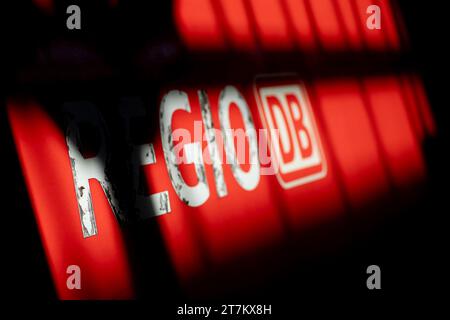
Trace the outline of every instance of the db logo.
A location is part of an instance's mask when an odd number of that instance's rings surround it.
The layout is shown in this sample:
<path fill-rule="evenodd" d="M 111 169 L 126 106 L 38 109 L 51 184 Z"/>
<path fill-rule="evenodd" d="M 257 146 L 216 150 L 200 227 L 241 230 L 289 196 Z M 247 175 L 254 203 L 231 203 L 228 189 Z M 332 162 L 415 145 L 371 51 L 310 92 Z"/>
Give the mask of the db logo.
<path fill-rule="evenodd" d="M 327 168 L 325 157 L 311 107 L 304 87 L 299 84 L 292 84 L 267 86 L 256 83 L 254 88 L 262 121 L 269 134 L 269 138 L 272 157 L 278 167 L 277 178 L 282 187 L 287 189 L 317 180 L 326 176 Z"/>

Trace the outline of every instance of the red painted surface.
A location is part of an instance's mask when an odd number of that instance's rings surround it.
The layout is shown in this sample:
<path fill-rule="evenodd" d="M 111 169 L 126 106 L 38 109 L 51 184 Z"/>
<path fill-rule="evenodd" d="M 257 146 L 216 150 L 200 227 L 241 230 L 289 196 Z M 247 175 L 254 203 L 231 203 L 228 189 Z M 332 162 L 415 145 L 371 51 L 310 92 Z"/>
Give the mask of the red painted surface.
<path fill-rule="evenodd" d="M 243 256 L 263 252 L 265 248 L 282 244 L 289 235 L 297 235 L 311 227 L 342 219 L 346 209 L 345 202 L 349 199 L 351 207 L 360 208 L 377 200 L 389 192 L 389 182 L 401 189 L 413 186 L 422 180 L 426 173 L 419 137 L 416 131 L 420 126 L 411 119 L 411 111 L 417 112 L 416 104 L 429 107 L 418 77 L 407 77 L 415 81 L 399 82 L 404 77 L 382 76 L 373 78 L 317 80 L 306 85 L 327 165 L 327 174 L 318 180 L 285 190 L 274 175 L 262 176 L 255 190 L 247 191 L 238 185 L 228 164 L 222 165 L 228 194 L 220 199 L 215 189 L 212 165 L 205 164 L 210 193 L 209 199 L 201 207 L 191 208 L 178 198 L 169 179 L 163 155 L 159 133 L 152 140 L 156 154 L 156 163 L 142 167 L 150 192 L 169 191 L 172 213 L 156 217 L 167 249 L 181 282 L 186 283 L 217 267 L 229 264 Z M 42 106 L 33 101 L 8 103 L 9 118 L 20 161 L 53 278 L 59 297 L 63 299 L 89 298 L 93 299 L 134 297 L 129 264 L 120 228 L 98 183 L 91 180 L 94 208 L 99 231 L 97 236 L 83 239 L 70 164 L 64 135 Z M 218 114 L 219 93 L 224 86 L 201 86 L 175 89 L 187 91 L 192 112 L 176 111 L 172 122 L 173 128 L 184 128 L 193 133 L 195 120 L 201 121 L 197 89 L 207 89 L 215 129 L 220 129 Z M 263 128 L 263 122 L 258 112 L 257 99 L 252 85 L 236 85 L 250 107 L 256 129 Z M 84 284 L 81 291 L 66 289 L 66 267 L 72 264 L 80 265 Z M 422 139 L 430 136 L 434 129 L 430 111 L 425 116 L 420 112 Z M 192 165 L 181 165 L 182 174 L 189 184 L 197 183 Z M 234 128 L 244 128 L 237 108 L 232 107 L 231 123 Z M 299 79 L 290 78 L 286 80 L 271 80 L 273 84 L 300 84 Z M 413 90 L 421 99 L 413 100 Z M 153 107 L 149 112 L 157 114 Z M 160 93 L 165 94 L 170 88 Z"/>
<path fill-rule="evenodd" d="M 379 78 L 369 79 L 364 82 L 369 102 L 369 108 L 376 126 L 376 131 L 380 138 L 382 148 L 387 158 L 389 170 L 395 184 L 399 187 L 405 187 L 423 179 L 425 175 L 425 166 L 421 148 L 414 134 L 413 127 L 409 120 L 406 104 L 397 78 L 393 77 L 381 77 Z"/>
<path fill-rule="evenodd" d="M 337 161 L 338 167 L 342 174 L 344 184 L 352 206 L 356 208 L 362 207 L 389 191 L 387 178 L 382 163 L 382 156 L 376 142 L 376 137 L 362 97 L 360 87 L 357 81 L 351 80 L 343 81 L 330 81 L 318 84 L 316 89 L 329 138 Z"/>
<path fill-rule="evenodd" d="M 59 128 L 39 104 L 31 102 L 8 102 L 8 113 L 14 139 L 37 223 L 58 297 L 62 299 L 126 299 L 134 296 L 126 250 L 120 229 L 100 185 L 95 181 L 90 181 L 95 212 L 99 231 L 96 237 L 83 238 L 71 167 L 65 137 Z M 81 290 L 69 290 L 66 285 L 67 275 L 66 270 L 69 265 L 78 265 L 81 269 Z"/>
<path fill-rule="evenodd" d="M 258 49 L 257 43 L 261 44 L 261 49 L 265 51 L 291 51 L 299 49 L 305 52 L 310 52 L 317 49 L 317 44 L 327 52 L 355 50 L 386 51 L 399 50 L 401 46 L 402 31 L 400 17 L 390 0 L 250 0 L 213 1 L 209 0 L 176 0 L 174 4 L 174 19 L 179 33 L 186 46 L 193 50 L 228 50 L 225 44 L 228 40 L 232 47 L 239 50 L 254 51 Z M 371 5 L 376 5 L 380 7 L 381 13 L 381 29 L 371 30 L 367 28 L 366 23 L 369 16 L 366 9 Z"/>

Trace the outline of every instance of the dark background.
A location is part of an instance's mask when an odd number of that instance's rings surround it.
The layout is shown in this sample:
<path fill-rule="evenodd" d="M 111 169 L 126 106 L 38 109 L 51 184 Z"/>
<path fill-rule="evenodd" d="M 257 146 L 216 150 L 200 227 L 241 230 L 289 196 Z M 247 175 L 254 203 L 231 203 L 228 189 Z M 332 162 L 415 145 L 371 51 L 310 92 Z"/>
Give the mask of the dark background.
<path fill-rule="evenodd" d="M 423 78 L 438 128 L 437 138 L 427 141 L 424 147 L 429 173 L 427 184 L 406 206 L 384 208 L 387 218 L 377 222 L 376 228 L 366 232 L 361 222 L 361 232 L 353 232 L 350 241 L 340 249 L 328 253 L 299 257 L 281 271 L 273 274 L 260 289 L 242 288 L 238 291 L 192 300 L 179 291 L 155 226 L 150 222 L 144 225 L 132 225 L 125 228 L 129 242 L 139 297 L 159 303 L 134 302 L 116 304 L 106 303 L 110 311 L 121 307 L 144 311 L 149 318 L 157 310 L 167 317 L 173 314 L 177 304 L 194 302 L 272 303 L 278 312 L 296 312 L 310 300 L 325 305 L 337 302 L 344 306 L 363 302 L 375 308 L 381 304 L 408 301 L 417 307 L 428 299 L 445 298 L 439 291 L 447 287 L 447 238 L 446 216 L 450 211 L 448 199 L 449 157 L 448 75 L 448 11 L 441 2 L 398 1 L 408 32 L 410 49 L 399 55 L 355 56 L 320 53 L 316 64 L 307 57 L 295 62 L 287 55 L 265 54 L 258 65 L 248 63 L 253 57 L 235 53 L 223 54 L 213 53 L 191 54 L 184 49 L 172 26 L 170 2 L 158 5 L 130 0 L 114 10 L 108 9 L 107 1 L 59 1 L 53 15 L 45 16 L 30 3 L 11 1 L 0 11 L 3 56 L 0 131 L 0 151 L 2 167 L 1 202 L 2 227 L 2 291 L 9 300 L 25 303 L 34 302 L 53 308 L 82 309 L 86 304 L 58 303 L 44 255 L 5 112 L 6 98 L 32 96 L 44 101 L 51 95 L 50 107 L 70 98 L 86 98 L 91 101 L 119 101 L 121 96 L 135 94 L 153 101 L 161 84 L 212 82 L 217 74 L 225 74 L 218 81 L 222 83 L 229 79 L 245 82 L 257 72 L 291 68 L 309 77 L 325 77 L 343 74 L 371 74 L 402 71 L 417 71 Z M 68 32 L 65 26 L 65 8 L 72 3 L 82 3 L 82 29 L 79 33 Z M 382 291 L 368 291 L 365 285 L 367 265 L 378 264 L 382 272 Z M 48 49 L 65 45 L 66 41 L 84 52 L 82 60 L 69 54 L 61 56 Z M 331 240 L 320 236 L 323 231 L 304 236 L 321 239 L 326 247 Z M 148 250 L 157 253 L 159 263 L 149 260 Z M 224 70 L 232 67 L 240 73 L 231 75 Z M 358 230 L 360 221 L 352 221 L 352 230 Z M 204 71 L 193 74 L 200 63 Z"/>

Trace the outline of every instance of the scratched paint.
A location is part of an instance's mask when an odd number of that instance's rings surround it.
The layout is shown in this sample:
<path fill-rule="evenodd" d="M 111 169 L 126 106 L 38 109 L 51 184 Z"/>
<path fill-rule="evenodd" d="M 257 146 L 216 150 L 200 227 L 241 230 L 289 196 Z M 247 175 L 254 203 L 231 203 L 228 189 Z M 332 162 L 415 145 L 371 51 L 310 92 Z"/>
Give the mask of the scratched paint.
<path fill-rule="evenodd" d="M 206 176 L 201 147 L 198 142 L 186 144 L 184 146 L 185 153 L 192 155 L 187 161 L 194 164 L 198 182 L 195 186 L 191 186 L 187 185 L 182 176 L 179 167 L 176 155 L 174 149 L 172 125 L 172 118 L 175 111 L 180 110 L 191 112 L 187 94 L 178 90 L 172 90 L 163 97 L 160 107 L 160 129 L 163 151 L 169 176 L 173 187 L 179 198 L 186 204 L 193 207 L 199 206 L 206 202 L 210 195 L 209 188 Z"/>
<path fill-rule="evenodd" d="M 78 205 L 83 237 L 85 238 L 94 236 L 98 233 L 95 217 L 89 183 L 89 179 L 95 179 L 99 182 L 116 217 L 120 221 L 125 221 L 125 218 L 120 208 L 116 197 L 114 188 L 108 176 L 107 170 L 110 157 L 108 150 L 106 137 L 107 133 L 106 127 L 98 111 L 94 105 L 88 102 L 70 102 L 64 104 L 63 109 L 69 116 L 69 121 L 66 131 L 66 139 Z M 88 123 L 94 126 L 98 130 L 100 139 L 100 146 L 96 157 L 88 158 L 84 158 L 80 151 L 80 139 L 79 124 Z"/>
<path fill-rule="evenodd" d="M 225 197 L 228 193 L 224 177 L 221 160 L 220 161 L 218 147 L 216 141 L 216 137 L 210 109 L 210 106 L 207 94 L 205 90 L 199 90 L 198 93 L 201 109 L 203 122 L 205 127 L 205 135 L 207 140 L 209 153 L 211 158 L 213 171 L 215 180 L 216 190 L 219 197 Z"/>
<path fill-rule="evenodd" d="M 145 116 L 145 109 L 140 99 L 127 98 L 123 100 L 123 103 L 120 109 L 120 114 L 124 119 L 126 140 L 131 151 L 131 161 L 129 161 L 129 169 L 132 174 L 132 186 L 134 201 L 134 210 L 137 214 L 138 218 L 145 219 L 165 214 L 171 212 L 170 201 L 169 195 L 167 191 L 146 195 L 140 179 L 141 172 L 140 168 L 143 166 L 150 165 L 156 163 L 156 156 L 154 148 L 152 143 L 138 145 L 134 145 L 131 140 L 131 135 L 130 120 L 134 117 L 141 117 Z"/>

